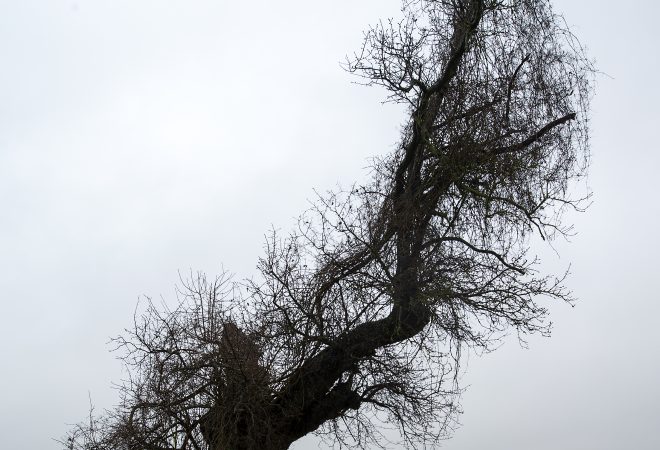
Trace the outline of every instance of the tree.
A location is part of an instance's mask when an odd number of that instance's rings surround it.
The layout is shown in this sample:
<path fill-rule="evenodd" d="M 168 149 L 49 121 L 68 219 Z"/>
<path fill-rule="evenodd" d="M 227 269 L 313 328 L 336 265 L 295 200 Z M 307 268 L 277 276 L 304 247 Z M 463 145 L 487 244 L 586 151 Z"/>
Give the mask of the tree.
<path fill-rule="evenodd" d="M 530 245 L 533 235 L 547 240 L 569 232 L 560 214 L 567 208 L 581 208 L 582 202 L 569 197 L 570 184 L 584 176 L 588 160 L 587 116 L 592 68 L 575 38 L 545 0 L 404 0 L 404 19 L 380 24 L 367 31 L 363 47 L 346 65 L 368 84 L 384 86 L 390 101 L 406 104 L 409 116 L 396 151 L 375 161 L 370 182 L 319 197 L 314 207 L 301 216 L 297 229 L 287 236 L 269 235 L 256 279 L 237 283 L 223 275 L 213 281 L 200 274 L 183 283 L 178 305 L 171 310 L 148 303 L 130 331 L 116 339 L 131 377 L 121 387 L 121 402 L 117 409 L 75 428 L 64 442 L 70 449 L 286 449 L 299 438 L 314 431 L 344 446 L 384 445 L 378 422 L 394 424 L 407 446 L 430 445 L 450 433 L 457 408 L 457 372 L 464 349 L 486 348 L 511 329 L 521 335 L 548 332 L 547 313 L 538 298 L 573 301 L 560 278 L 541 273 Z"/>

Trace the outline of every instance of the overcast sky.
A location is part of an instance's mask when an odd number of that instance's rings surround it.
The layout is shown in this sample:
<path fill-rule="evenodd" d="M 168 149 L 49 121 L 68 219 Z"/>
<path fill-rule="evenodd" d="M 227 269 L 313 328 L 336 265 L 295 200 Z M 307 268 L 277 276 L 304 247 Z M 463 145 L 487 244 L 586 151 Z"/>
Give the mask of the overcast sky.
<path fill-rule="evenodd" d="M 380 104 L 384 92 L 359 86 L 338 65 L 345 55 L 358 48 L 366 25 L 398 14 L 398 0 L 313 2 L 296 0 L 239 2 L 190 0 L 0 0 L 0 335 L 0 447 L 13 450 L 58 449 L 54 440 L 87 414 L 89 392 L 99 410 L 117 400 L 110 383 L 122 377 L 120 365 L 108 351 L 107 340 L 129 325 L 139 296 L 172 298 L 179 271 L 202 270 L 214 275 L 224 267 L 239 278 L 252 275 L 268 228 L 287 229 L 313 196 L 313 189 L 324 190 L 366 178 L 370 157 L 393 149 L 404 116 L 398 107 Z M 548 269 L 572 265 L 569 285 L 580 300 L 574 309 L 564 305 L 552 307 L 553 337 L 533 339 L 525 350 L 513 340 L 485 357 L 471 356 L 465 372 L 462 425 L 444 448 L 456 450 L 607 450 L 660 448 L 660 326 L 658 219 L 660 215 L 658 127 L 660 123 L 658 3 L 651 1 L 610 2 L 561 0 L 555 2 L 605 74 L 598 77 L 591 121 L 593 162 L 589 181 L 595 202 L 586 214 L 571 216 L 578 233 L 571 243 L 556 243 L 560 258 L 545 250 Z M 313 438 L 297 443 L 297 450 L 317 448 Z"/>

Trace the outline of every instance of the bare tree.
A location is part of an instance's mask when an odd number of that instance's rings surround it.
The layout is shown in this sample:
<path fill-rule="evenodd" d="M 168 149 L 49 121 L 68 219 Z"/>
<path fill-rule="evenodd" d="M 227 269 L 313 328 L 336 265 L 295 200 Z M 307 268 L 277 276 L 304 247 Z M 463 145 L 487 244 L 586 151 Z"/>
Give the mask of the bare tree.
<path fill-rule="evenodd" d="M 256 279 L 236 284 L 224 276 L 212 281 L 199 274 L 183 284 L 178 306 L 172 310 L 148 304 L 128 333 L 117 339 L 131 376 L 121 387 L 122 400 L 118 408 L 75 428 L 64 442 L 70 449 L 285 449 L 308 432 L 323 435 L 338 446 L 386 446 L 380 423 L 394 424 L 408 447 L 432 445 L 450 433 L 457 408 L 456 375 L 464 349 L 485 348 L 509 330 L 524 335 L 547 332 L 546 310 L 538 298 L 572 301 L 560 278 L 541 273 L 529 246 L 532 235 L 548 239 L 568 232 L 560 217 L 565 207 L 580 208 L 581 202 L 568 196 L 569 185 L 583 176 L 587 163 L 587 114 L 592 68 L 575 38 L 545 0 L 405 0 L 403 20 L 378 24 L 366 33 L 363 49 L 347 61 L 347 69 L 362 77 L 366 84 L 384 86 L 391 101 L 408 105 L 409 116 L 397 150 L 375 161 L 370 182 L 320 197 L 289 236 L 270 235 Z"/>

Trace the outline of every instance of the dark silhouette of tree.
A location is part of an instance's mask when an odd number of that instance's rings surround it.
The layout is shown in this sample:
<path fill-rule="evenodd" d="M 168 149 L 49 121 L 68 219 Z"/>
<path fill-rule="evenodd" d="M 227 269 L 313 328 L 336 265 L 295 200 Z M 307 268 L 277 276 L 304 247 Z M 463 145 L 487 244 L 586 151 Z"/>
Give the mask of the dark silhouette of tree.
<path fill-rule="evenodd" d="M 450 433 L 457 409 L 456 375 L 464 349 L 486 348 L 509 330 L 524 335 L 547 332 L 546 310 L 538 301 L 543 298 L 572 301 L 560 278 L 541 273 L 529 244 L 534 234 L 548 240 L 569 230 L 561 221 L 562 210 L 583 204 L 569 196 L 569 186 L 584 175 L 587 162 L 587 114 L 592 68 L 575 38 L 545 0 L 405 0 L 403 20 L 380 23 L 366 33 L 363 49 L 347 61 L 347 70 L 362 77 L 366 84 L 384 86 L 391 101 L 407 105 L 409 116 L 396 151 L 375 161 L 370 182 L 320 197 L 289 236 L 270 235 L 258 266 L 261 276 L 238 284 L 223 276 L 213 281 L 199 275 L 184 283 L 178 306 L 171 310 L 148 305 L 129 332 L 116 340 L 131 374 L 121 388 L 122 400 L 118 408 L 74 429 L 64 443 L 72 449 L 232 449 L 285 449 L 304 435 L 315 432 L 342 446 L 384 446 L 380 423 L 395 425 L 407 446 L 431 445 Z"/>

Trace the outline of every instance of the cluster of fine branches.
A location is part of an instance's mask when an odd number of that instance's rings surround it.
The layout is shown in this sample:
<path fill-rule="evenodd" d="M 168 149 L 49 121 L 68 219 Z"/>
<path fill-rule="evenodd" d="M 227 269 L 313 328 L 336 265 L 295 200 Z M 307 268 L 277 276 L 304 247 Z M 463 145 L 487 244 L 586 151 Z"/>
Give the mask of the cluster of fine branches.
<path fill-rule="evenodd" d="M 397 150 L 375 160 L 370 181 L 320 197 L 289 235 L 270 234 L 258 265 L 259 277 L 235 284 L 224 277 L 211 281 L 199 274 L 184 284 L 177 308 L 168 309 L 150 304 L 136 318 L 134 327 L 117 340 L 131 377 L 120 386 L 121 402 L 117 409 L 75 428 L 64 442 L 69 449 L 284 449 L 307 433 L 317 433 L 339 446 L 387 446 L 383 423 L 396 427 L 403 443 L 412 447 L 432 445 L 448 435 L 456 417 L 458 388 L 456 376 L 464 348 L 485 348 L 509 329 L 521 335 L 548 332 L 547 312 L 538 299 L 572 300 L 560 277 L 541 273 L 529 242 L 534 234 L 549 240 L 570 230 L 561 220 L 565 208 L 581 208 L 581 201 L 570 198 L 569 187 L 584 175 L 588 160 L 587 115 L 592 68 L 579 44 L 546 0 L 412 0 L 404 2 L 403 19 L 380 23 L 366 32 L 363 47 L 345 66 L 367 84 L 385 87 L 389 100 L 407 105 L 408 116 Z"/>

